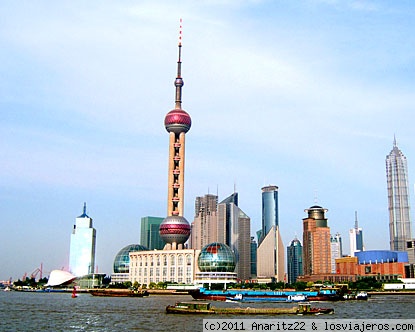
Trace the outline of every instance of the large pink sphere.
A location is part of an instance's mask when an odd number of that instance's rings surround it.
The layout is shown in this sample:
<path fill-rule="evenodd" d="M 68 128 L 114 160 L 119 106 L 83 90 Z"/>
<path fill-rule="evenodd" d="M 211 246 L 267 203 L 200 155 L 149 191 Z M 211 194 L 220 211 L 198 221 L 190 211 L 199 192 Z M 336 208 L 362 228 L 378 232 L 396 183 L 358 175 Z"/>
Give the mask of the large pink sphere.
<path fill-rule="evenodd" d="M 189 223 L 184 217 L 180 216 L 170 216 L 165 218 L 161 224 L 160 223 L 159 233 L 163 241 L 167 243 L 171 243 L 184 244 L 190 236 L 191 228 Z"/>
<path fill-rule="evenodd" d="M 181 109 L 174 109 L 167 113 L 167 114 L 164 121 L 165 127 L 168 132 L 173 132 L 177 134 L 181 133 L 182 132 L 186 133 L 190 130 L 191 124 L 191 118 L 189 114 L 183 110 Z"/>

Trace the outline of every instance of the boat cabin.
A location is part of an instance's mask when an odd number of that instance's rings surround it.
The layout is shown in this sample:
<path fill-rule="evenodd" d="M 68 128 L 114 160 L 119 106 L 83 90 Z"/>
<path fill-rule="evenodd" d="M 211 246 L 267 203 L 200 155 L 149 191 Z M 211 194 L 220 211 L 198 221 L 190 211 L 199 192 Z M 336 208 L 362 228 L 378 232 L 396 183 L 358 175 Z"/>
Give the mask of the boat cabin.
<path fill-rule="evenodd" d="M 210 303 L 206 302 L 177 302 L 175 306 L 175 308 L 185 309 L 194 310 L 211 310 Z"/>

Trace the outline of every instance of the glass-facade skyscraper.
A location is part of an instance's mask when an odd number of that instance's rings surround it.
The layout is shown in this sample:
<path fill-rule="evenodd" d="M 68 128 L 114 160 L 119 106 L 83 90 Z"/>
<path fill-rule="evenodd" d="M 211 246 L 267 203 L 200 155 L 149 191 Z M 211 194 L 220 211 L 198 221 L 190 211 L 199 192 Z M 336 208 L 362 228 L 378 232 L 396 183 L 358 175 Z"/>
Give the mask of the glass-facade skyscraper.
<path fill-rule="evenodd" d="M 83 214 L 76 218 L 76 221 L 71 235 L 70 244 L 69 271 L 77 277 L 93 273 L 95 268 L 95 259 L 96 237 L 96 231 L 93 227 L 92 220 L 86 213 L 86 203 L 84 203 Z"/>
<path fill-rule="evenodd" d="M 151 250 L 157 249 L 160 250 L 164 248 L 165 242 L 161 238 L 159 232 L 160 225 L 165 218 L 146 216 L 148 217 L 141 217 L 141 221 L 140 244 L 145 247 Z"/>
<path fill-rule="evenodd" d="M 278 226 L 278 186 L 267 186 L 262 188 L 262 239 L 266 236 L 273 226 Z"/>
<path fill-rule="evenodd" d="M 260 234 L 257 252 L 257 275 L 258 279 L 270 279 L 278 281 L 284 281 L 285 258 L 284 252 L 284 248 L 279 229 L 278 210 L 278 187 L 274 185 L 262 187 L 262 230 L 256 234 Z"/>
<path fill-rule="evenodd" d="M 406 241 L 412 239 L 410 215 L 409 198 L 408 179 L 407 162 L 406 158 L 402 152 L 398 147 L 395 139 L 394 138 L 393 148 L 386 158 L 386 167 L 387 185 L 388 199 L 389 221 L 390 243 L 390 250 L 395 251 L 404 251 L 406 248 Z"/>
<path fill-rule="evenodd" d="M 250 217 L 245 214 L 238 206 L 238 193 L 235 192 L 226 198 L 218 204 L 217 216 L 218 232 L 218 241 L 226 244 L 231 248 L 235 255 L 236 259 L 236 266 L 235 271 L 239 279 L 246 280 L 251 279 L 251 246 L 250 235 L 251 231 L 250 226 Z"/>
<path fill-rule="evenodd" d="M 287 265 L 288 279 L 288 283 L 291 284 L 296 282 L 297 277 L 303 274 L 303 263 L 302 258 L 303 252 L 301 242 L 295 237 L 287 248 Z"/>

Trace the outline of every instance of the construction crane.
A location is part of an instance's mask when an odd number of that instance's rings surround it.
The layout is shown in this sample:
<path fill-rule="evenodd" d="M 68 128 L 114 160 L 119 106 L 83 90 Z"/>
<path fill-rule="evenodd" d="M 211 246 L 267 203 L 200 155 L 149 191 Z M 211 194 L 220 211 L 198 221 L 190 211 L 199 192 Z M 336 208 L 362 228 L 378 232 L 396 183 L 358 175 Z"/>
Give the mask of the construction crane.
<path fill-rule="evenodd" d="M 43 263 L 41 263 L 39 268 L 37 268 L 31 273 L 30 278 L 32 279 L 36 279 L 37 276 L 40 272 L 40 276 L 39 279 L 42 279 L 43 275 Z"/>

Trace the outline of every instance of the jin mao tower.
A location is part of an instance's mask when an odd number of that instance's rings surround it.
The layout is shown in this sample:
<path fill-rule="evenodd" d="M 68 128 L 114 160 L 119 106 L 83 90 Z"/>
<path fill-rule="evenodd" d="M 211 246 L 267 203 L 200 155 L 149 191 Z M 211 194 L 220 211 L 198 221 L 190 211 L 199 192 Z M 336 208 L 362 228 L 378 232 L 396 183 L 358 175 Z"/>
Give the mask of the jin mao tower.
<path fill-rule="evenodd" d="M 387 189 L 388 195 L 389 224 L 390 240 L 390 250 L 395 251 L 404 251 L 406 247 L 406 240 L 411 240 L 411 229 L 408 182 L 407 161 L 405 156 L 398 147 L 395 139 L 394 138 L 393 148 L 391 152 L 387 155 L 386 160 Z"/>

